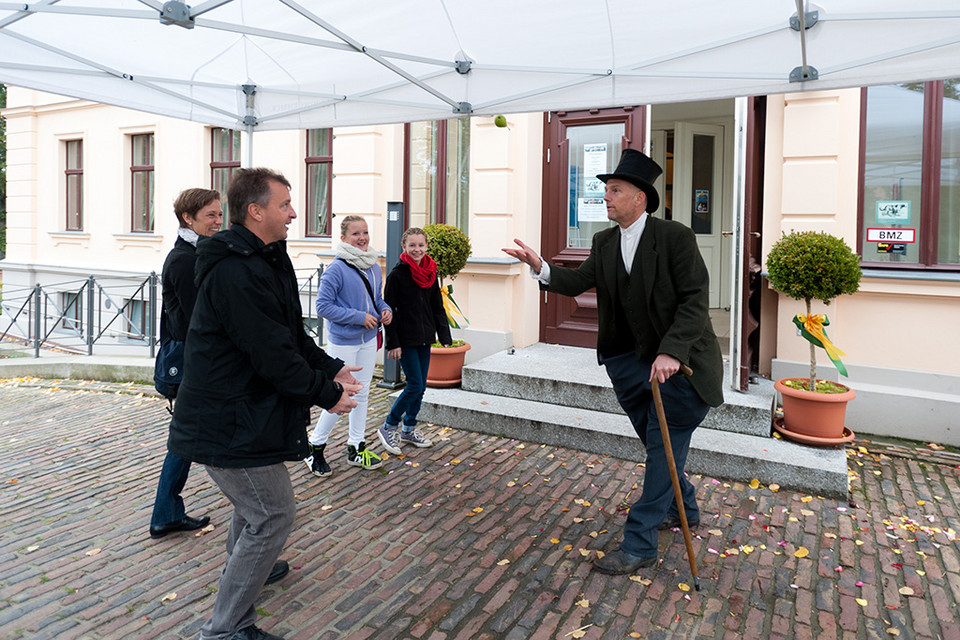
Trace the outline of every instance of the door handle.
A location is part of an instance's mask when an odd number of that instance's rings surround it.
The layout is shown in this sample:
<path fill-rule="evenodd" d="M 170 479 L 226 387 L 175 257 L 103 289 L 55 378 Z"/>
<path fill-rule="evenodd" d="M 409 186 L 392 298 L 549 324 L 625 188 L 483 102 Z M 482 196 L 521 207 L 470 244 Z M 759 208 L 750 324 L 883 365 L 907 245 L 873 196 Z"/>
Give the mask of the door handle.
<path fill-rule="evenodd" d="M 722 231 L 721 234 L 724 237 L 730 237 L 734 234 L 733 233 L 732 231 Z M 758 232 L 754 231 L 755 232 L 750 232 L 749 235 L 755 238 L 760 238 L 762 233 Z"/>

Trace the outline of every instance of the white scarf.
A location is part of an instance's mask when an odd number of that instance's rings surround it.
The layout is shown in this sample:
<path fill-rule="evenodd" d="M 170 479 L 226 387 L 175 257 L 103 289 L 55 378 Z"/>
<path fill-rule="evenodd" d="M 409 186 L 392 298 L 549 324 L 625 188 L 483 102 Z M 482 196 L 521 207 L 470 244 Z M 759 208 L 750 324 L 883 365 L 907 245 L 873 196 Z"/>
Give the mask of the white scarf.
<path fill-rule="evenodd" d="M 189 228 L 185 227 L 178 227 L 178 236 L 195 247 L 196 247 L 199 236 L 195 231 Z"/>
<path fill-rule="evenodd" d="M 335 251 L 336 257 L 341 259 L 364 272 L 378 262 L 378 252 L 374 250 L 363 251 L 356 247 L 345 242 L 340 242 Z"/>

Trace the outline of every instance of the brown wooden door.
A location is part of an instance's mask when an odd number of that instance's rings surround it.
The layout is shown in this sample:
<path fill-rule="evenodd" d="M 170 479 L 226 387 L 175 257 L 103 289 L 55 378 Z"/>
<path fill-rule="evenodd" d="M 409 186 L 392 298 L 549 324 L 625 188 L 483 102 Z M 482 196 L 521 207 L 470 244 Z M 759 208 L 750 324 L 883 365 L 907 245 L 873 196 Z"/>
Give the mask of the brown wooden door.
<path fill-rule="evenodd" d="M 588 257 L 592 236 L 597 232 L 613 224 L 607 219 L 603 196 L 603 184 L 595 179 L 596 174 L 613 172 L 624 148 L 644 149 L 645 106 L 545 113 L 544 141 L 545 139 L 541 255 L 551 264 L 575 268 Z M 542 296 L 540 308 L 540 341 L 584 347 L 595 347 L 598 320 L 595 289 L 574 298 L 552 294 Z"/>

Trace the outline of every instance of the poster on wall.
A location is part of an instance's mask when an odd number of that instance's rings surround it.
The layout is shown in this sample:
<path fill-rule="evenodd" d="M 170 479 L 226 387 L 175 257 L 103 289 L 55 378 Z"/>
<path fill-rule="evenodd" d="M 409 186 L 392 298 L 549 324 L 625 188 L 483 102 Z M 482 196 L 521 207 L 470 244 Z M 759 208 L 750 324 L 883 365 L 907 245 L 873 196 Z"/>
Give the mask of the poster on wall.
<path fill-rule="evenodd" d="M 578 217 L 580 222 L 607 222 L 607 217 L 606 206 L 603 198 L 579 198 L 578 203 Z"/>
<path fill-rule="evenodd" d="M 595 177 L 599 174 L 603 174 L 607 172 L 607 143 L 592 143 L 583 145 L 583 177 L 584 181 L 582 194 L 586 197 L 602 197 L 604 193 L 604 183 Z"/>

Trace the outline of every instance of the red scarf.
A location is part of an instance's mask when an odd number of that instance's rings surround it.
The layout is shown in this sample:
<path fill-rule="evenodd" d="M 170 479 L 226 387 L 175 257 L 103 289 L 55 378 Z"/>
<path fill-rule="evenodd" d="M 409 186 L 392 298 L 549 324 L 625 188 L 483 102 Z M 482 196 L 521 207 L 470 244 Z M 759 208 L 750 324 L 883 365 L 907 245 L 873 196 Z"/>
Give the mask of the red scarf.
<path fill-rule="evenodd" d="M 404 251 L 400 257 L 401 261 L 409 265 L 412 277 L 415 283 L 422 288 L 427 288 L 433 285 L 436 280 L 437 269 L 435 261 L 425 253 L 419 265 Z"/>

